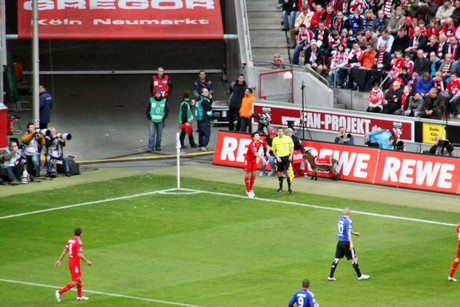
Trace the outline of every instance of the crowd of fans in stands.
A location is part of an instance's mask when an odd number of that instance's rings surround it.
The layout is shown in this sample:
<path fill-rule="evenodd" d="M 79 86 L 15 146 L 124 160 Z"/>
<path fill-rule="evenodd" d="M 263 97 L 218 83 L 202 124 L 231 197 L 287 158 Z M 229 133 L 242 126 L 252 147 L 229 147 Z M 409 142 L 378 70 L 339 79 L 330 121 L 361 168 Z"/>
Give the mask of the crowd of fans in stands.
<path fill-rule="evenodd" d="M 368 111 L 440 119 L 451 116 L 460 117 L 460 72 L 460 43 L 460 1 L 450 0 L 283 0 L 278 5 L 283 11 L 283 30 L 290 32 L 293 53 L 292 64 L 300 64 L 303 56 L 303 64 L 319 74 L 328 74 L 333 85 L 338 87 L 365 90 L 370 89 Z"/>

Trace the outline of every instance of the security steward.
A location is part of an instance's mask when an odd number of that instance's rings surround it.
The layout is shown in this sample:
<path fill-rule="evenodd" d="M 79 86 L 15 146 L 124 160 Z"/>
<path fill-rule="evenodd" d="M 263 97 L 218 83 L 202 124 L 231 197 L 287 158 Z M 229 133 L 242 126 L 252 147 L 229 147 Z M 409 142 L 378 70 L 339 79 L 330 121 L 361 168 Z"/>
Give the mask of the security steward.
<path fill-rule="evenodd" d="M 275 156 L 277 162 L 276 169 L 276 173 L 278 177 L 279 183 L 279 188 L 276 192 L 283 192 L 283 179 L 284 181 L 283 173 L 286 172 L 286 176 L 288 185 L 288 193 L 293 195 L 293 191 L 291 189 L 291 180 L 287 174 L 291 163 L 293 158 L 294 148 L 293 139 L 286 135 L 285 136 L 283 128 L 277 128 L 277 137 L 274 138 L 272 142 L 272 150 Z"/>

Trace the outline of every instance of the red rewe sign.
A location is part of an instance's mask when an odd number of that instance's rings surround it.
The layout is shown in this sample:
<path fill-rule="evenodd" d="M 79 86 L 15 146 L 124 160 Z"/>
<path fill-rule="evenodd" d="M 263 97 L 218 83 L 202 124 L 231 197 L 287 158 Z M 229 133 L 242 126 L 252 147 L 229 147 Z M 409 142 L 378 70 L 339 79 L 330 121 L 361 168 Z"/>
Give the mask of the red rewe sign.
<path fill-rule="evenodd" d="M 39 35 L 40 39 L 120 39 L 124 40 L 133 39 L 175 40 L 198 40 L 223 39 L 223 31 L 220 4 L 219 0 L 38 0 L 38 13 Z M 32 38 L 32 0 L 18 0 L 18 30 L 20 38 Z"/>
<path fill-rule="evenodd" d="M 460 159 L 392 151 L 373 148 L 307 141 L 303 141 L 304 149 L 311 150 L 312 154 L 320 158 L 332 157 L 338 160 L 338 170 L 340 180 L 346 180 L 405 188 L 454 194 L 460 194 Z M 216 148 L 212 164 L 239 167 L 243 167 L 244 155 L 250 142 L 250 135 L 246 134 L 223 131 L 219 131 Z M 303 159 L 299 151 L 294 153 L 294 163 L 302 163 Z M 322 177 L 332 177 L 332 173 L 317 173 Z M 312 175 L 309 163 L 306 171 L 308 175 Z"/>
<path fill-rule="evenodd" d="M 326 131 L 337 132 L 340 126 L 344 126 L 347 131 L 354 135 L 359 135 L 364 136 L 368 133 L 380 129 L 387 129 L 391 131 L 395 122 L 401 123 L 402 127 L 402 134 L 401 139 L 410 141 L 414 141 L 414 125 L 413 121 L 407 121 L 402 117 L 396 121 L 392 119 L 369 115 L 361 115 L 347 114 L 331 111 L 322 111 L 306 109 L 304 115 L 305 128 L 320 131 Z M 271 125 L 276 126 L 287 126 L 287 121 L 293 121 L 295 127 L 301 128 L 302 124 L 302 113 L 299 107 L 285 106 L 282 107 L 256 101 L 253 105 L 254 113 L 261 113 L 263 107 L 267 107 L 271 108 Z"/>
<path fill-rule="evenodd" d="M 376 174 L 375 183 L 378 184 L 433 191 L 458 194 L 460 186 L 460 160 L 451 158 L 447 158 L 436 156 L 405 153 L 382 150 L 381 152 Z"/>

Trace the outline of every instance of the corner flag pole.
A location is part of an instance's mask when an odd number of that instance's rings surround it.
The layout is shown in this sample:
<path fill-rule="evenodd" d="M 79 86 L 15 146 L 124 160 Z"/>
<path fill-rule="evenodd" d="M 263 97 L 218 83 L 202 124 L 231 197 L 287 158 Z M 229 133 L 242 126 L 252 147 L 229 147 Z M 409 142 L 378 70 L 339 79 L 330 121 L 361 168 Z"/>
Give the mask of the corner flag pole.
<path fill-rule="evenodd" d="M 180 152 L 181 148 L 180 139 L 180 134 L 178 131 L 176 134 L 176 144 L 177 162 L 177 188 L 180 189 Z"/>

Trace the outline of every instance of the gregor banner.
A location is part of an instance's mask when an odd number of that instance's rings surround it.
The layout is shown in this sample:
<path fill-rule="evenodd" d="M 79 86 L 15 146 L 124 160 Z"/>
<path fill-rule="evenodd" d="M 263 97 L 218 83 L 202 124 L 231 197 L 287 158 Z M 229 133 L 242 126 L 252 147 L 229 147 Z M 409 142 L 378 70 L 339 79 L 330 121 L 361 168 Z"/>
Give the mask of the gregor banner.
<path fill-rule="evenodd" d="M 219 0 L 38 0 L 38 12 L 39 34 L 40 39 L 115 39 L 126 40 L 133 39 L 156 40 L 200 40 L 223 39 L 223 31 L 220 5 Z M 18 30 L 19 38 L 32 38 L 32 12 L 33 0 L 18 0 Z"/>

